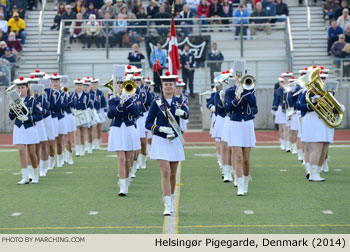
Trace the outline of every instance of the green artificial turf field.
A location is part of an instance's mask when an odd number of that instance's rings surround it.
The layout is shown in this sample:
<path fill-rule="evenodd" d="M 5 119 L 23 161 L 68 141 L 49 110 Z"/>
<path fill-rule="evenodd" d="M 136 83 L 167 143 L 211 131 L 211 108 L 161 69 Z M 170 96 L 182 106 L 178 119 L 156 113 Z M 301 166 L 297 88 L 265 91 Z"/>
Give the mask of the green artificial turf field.
<path fill-rule="evenodd" d="M 253 180 L 249 186 L 249 194 L 243 197 L 238 197 L 232 183 L 222 183 L 218 166 L 217 166 L 214 147 L 186 147 L 186 161 L 182 162 L 179 202 L 176 224 L 177 233 L 350 233 L 350 168 L 349 147 L 330 148 L 329 173 L 323 175 L 327 181 L 322 183 L 308 182 L 304 176 L 304 170 L 294 155 L 285 153 L 276 148 L 257 148 L 252 151 L 251 172 Z M 1 150 L 0 181 L 0 233 L 157 233 L 163 233 L 163 204 L 161 200 L 160 177 L 159 168 L 155 161 L 148 160 L 146 170 L 138 170 L 136 179 L 131 184 L 127 198 L 118 197 L 117 176 L 117 160 L 114 154 L 106 151 L 99 151 L 84 157 L 74 158 L 74 166 L 67 165 L 49 172 L 47 177 L 40 177 L 40 184 L 19 186 L 15 183 L 20 180 L 18 155 L 16 151 Z M 10 216 L 14 213 L 22 213 L 18 216 Z M 252 214 L 245 214 L 248 209 Z"/>

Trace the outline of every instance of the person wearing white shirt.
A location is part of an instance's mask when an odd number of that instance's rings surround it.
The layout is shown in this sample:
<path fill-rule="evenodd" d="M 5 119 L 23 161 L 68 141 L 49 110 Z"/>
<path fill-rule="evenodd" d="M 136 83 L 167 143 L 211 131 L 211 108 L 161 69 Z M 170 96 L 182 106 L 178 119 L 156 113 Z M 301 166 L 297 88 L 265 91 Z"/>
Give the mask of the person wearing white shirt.
<path fill-rule="evenodd" d="M 2 40 L 6 40 L 6 34 L 8 30 L 8 21 L 4 19 L 4 17 L 3 13 L 0 13 L 0 39 Z"/>

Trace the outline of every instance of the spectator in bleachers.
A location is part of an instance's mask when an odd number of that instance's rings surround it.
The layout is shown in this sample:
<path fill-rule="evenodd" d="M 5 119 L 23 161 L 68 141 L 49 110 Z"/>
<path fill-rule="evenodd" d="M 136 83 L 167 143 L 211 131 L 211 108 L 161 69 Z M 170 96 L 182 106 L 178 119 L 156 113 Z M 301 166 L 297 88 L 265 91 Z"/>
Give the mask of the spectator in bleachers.
<path fill-rule="evenodd" d="M 82 15 L 84 20 L 88 20 L 89 18 L 89 13 L 88 15 L 87 10 L 85 6 L 82 6 L 81 8 L 81 12 L 80 12 Z"/>
<path fill-rule="evenodd" d="M 87 44 L 89 49 L 91 46 L 92 41 L 94 40 L 95 43 L 97 48 L 100 48 L 100 28 L 99 24 L 96 20 L 96 16 L 93 14 L 92 13 L 89 17 L 89 22 L 87 22 L 86 26 L 86 30 Z"/>
<path fill-rule="evenodd" d="M 119 17 L 117 16 L 121 13 L 121 9 L 124 7 L 128 8 L 126 7 L 128 6 L 124 3 L 123 2 L 122 0 L 117 0 L 117 2 L 114 6 L 114 10 L 113 14 L 114 18 Z"/>
<path fill-rule="evenodd" d="M 56 15 L 54 19 L 54 23 L 52 27 L 51 25 L 51 30 L 55 30 L 55 29 L 59 30 L 60 22 L 61 22 L 61 18 L 63 14 L 65 11 L 65 7 L 64 3 L 60 3 L 58 6 L 58 10 Z"/>
<path fill-rule="evenodd" d="M 188 5 L 184 5 L 183 7 L 183 11 L 180 13 L 180 17 L 183 19 L 189 19 L 194 18 L 194 14 L 191 11 Z M 193 36 L 192 35 L 191 33 L 192 29 L 191 27 L 183 27 L 185 37 L 189 36 Z M 193 25 L 193 21 L 191 20 L 186 20 L 181 22 L 181 25 Z"/>
<path fill-rule="evenodd" d="M 114 44 L 114 36 L 112 27 L 113 25 L 113 21 L 103 21 L 101 25 L 100 31 L 101 43 L 101 44 L 103 48 L 107 47 L 106 42 L 107 44 L 107 37 L 108 39 L 108 43 L 110 48 L 113 48 Z M 108 20 L 111 19 L 111 15 L 108 11 L 104 13 L 104 19 Z"/>
<path fill-rule="evenodd" d="M 337 20 L 337 26 L 340 26 L 344 31 L 345 29 L 349 24 L 350 26 L 350 22 L 349 11 L 348 9 L 344 9 L 343 12 L 342 16 L 340 16 Z"/>
<path fill-rule="evenodd" d="M 113 1 L 111 0 L 106 0 L 105 5 L 104 4 L 100 10 L 98 10 L 98 14 L 101 19 L 105 17 L 105 13 L 107 12 L 111 13 L 109 14 L 111 19 L 115 18 L 114 17 L 114 12 Z"/>
<path fill-rule="evenodd" d="M 224 58 L 223 54 L 219 51 L 217 49 L 217 45 L 216 43 L 212 43 L 212 49 L 209 53 L 208 51 L 207 60 L 210 61 L 220 61 L 218 62 L 211 62 L 213 63 L 208 62 L 207 65 L 210 69 L 210 83 L 213 83 L 214 77 L 214 72 L 221 72 L 221 66 L 224 59 Z"/>
<path fill-rule="evenodd" d="M 68 3 L 65 7 L 65 12 L 62 14 L 61 19 L 62 20 L 76 19 L 76 12 L 75 14 L 72 10 L 72 8 Z M 67 29 L 69 29 L 68 27 L 73 23 L 70 21 L 64 21 L 64 27 L 66 28 L 66 32 L 70 31 Z"/>
<path fill-rule="evenodd" d="M 176 12 L 179 13 L 183 10 L 183 1 L 181 0 L 177 0 L 175 1 L 174 10 L 176 14 Z"/>
<path fill-rule="evenodd" d="M 326 2 L 323 6 L 323 13 L 324 17 L 326 20 L 330 20 L 334 19 L 336 14 L 336 10 L 338 9 L 338 5 L 335 0 L 326 0 Z"/>
<path fill-rule="evenodd" d="M 158 6 L 156 1 L 154 0 L 152 0 L 148 6 L 147 7 L 147 18 L 155 18 L 156 14 L 160 13 L 159 12 L 159 6 Z"/>
<path fill-rule="evenodd" d="M 343 49 L 340 56 L 340 59 L 342 59 L 343 77 L 350 77 L 350 44 L 348 43 L 347 42 Z"/>
<path fill-rule="evenodd" d="M 0 13 L 4 15 L 5 19 L 8 19 L 9 12 L 6 8 L 6 7 L 0 4 Z"/>
<path fill-rule="evenodd" d="M 155 22 L 158 27 L 156 29 L 158 32 L 160 36 L 165 36 L 165 37 L 169 35 L 169 21 L 165 20 L 161 21 L 157 21 Z M 159 8 L 159 14 L 158 12 L 155 16 L 156 19 L 169 19 L 171 18 L 170 14 L 166 13 L 163 6 Z"/>
<path fill-rule="evenodd" d="M 141 7 L 143 7 L 142 4 L 142 0 L 136 0 L 136 2 L 132 8 L 131 12 L 135 14 L 135 16 L 138 12 L 139 13 Z"/>
<path fill-rule="evenodd" d="M 127 7 L 122 7 L 120 11 L 120 16 L 124 19 L 128 19 L 128 11 Z"/>
<path fill-rule="evenodd" d="M 250 14 L 255 10 L 255 1 L 253 0 L 244 0 L 243 3 Z"/>
<path fill-rule="evenodd" d="M 202 18 L 201 23 L 205 25 L 208 24 L 208 20 L 205 19 L 209 17 L 209 15 L 210 7 L 206 0 L 201 0 L 201 2 L 198 6 L 197 11 L 197 18 Z"/>
<path fill-rule="evenodd" d="M 186 5 L 188 5 L 190 9 L 190 11 L 195 15 L 193 16 L 197 16 L 197 11 L 199 3 L 200 5 L 200 0 L 185 0 Z"/>
<path fill-rule="evenodd" d="M 145 59 L 145 57 L 139 49 L 139 47 L 137 43 L 134 43 L 132 46 L 133 51 L 131 52 L 129 52 L 128 56 L 129 64 L 135 66 L 139 68 L 142 68 L 141 60 Z"/>
<path fill-rule="evenodd" d="M 142 40 L 141 37 L 141 33 L 139 29 L 137 28 L 138 24 L 136 16 L 134 13 L 131 13 L 129 17 L 130 20 L 134 20 L 128 22 L 128 26 L 131 26 L 128 28 L 128 32 L 130 39 L 130 43 L 133 44 L 140 44 L 138 43 Z"/>
<path fill-rule="evenodd" d="M 162 48 L 162 44 L 159 42 L 157 42 L 156 47 L 154 45 L 154 51 L 151 51 L 149 58 L 152 65 L 153 66 L 156 61 L 156 58 L 159 62 L 160 66 L 162 66 L 162 68 L 166 68 L 166 62 L 167 58 L 166 54 Z M 160 83 L 161 85 L 160 77 L 162 74 L 162 70 L 159 70 L 158 73 L 156 72 L 153 73 L 153 80 L 155 83 L 154 92 L 159 93 L 160 91 Z M 159 72 L 159 76 L 158 75 Z"/>
<path fill-rule="evenodd" d="M 83 17 L 81 13 L 78 13 L 76 16 L 76 20 L 73 21 L 70 27 L 70 35 L 68 48 L 71 48 L 72 43 L 77 39 L 81 40 L 82 44 L 82 48 L 85 48 L 86 40 L 86 35 L 85 33 L 86 29 L 86 25 L 84 20 L 83 22 Z"/>
<path fill-rule="evenodd" d="M 8 19 L 9 18 L 13 16 L 13 13 L 17 12 L 18 13 L 20 18 L 25 19 L 25 10 L 27 9 L 27 5 L 25 4 L 26 5 L 19 4 L 22 2 L 18 2 L 18 4 L 17 4 L 12 5 L 11 3 L 12 9 L 11 7 L 11 11 L 9 14 L 5 9 L 5 15 Z"/>
<path fill-rule="evenodd" d="M 9 84 L 9 74 L 8 69 L 5 62 L 4 63 L 2 58 L 0 58 L 0 86 L 8 86 Z"/>
<path fill-rule="evenodd" d="M 283 3 L 283 1 L 281 0 L 277 0 L 276 3 L 276 16 L 283 16 L 281 15 L 289 16 L 289 10 L 287 4 Z M 285 20 L 285 18 L 280 17 L 275 20 L 278 22 L 284 22 Z"/>
<path fill-rule="evenodd" d="M 93 3 L 94 7 L 98 10 L 99 9 L 101 9 L 104 4 L 104 0 L 86 0 L 85 6 L 89 6 L 90 3 Z"/>
<path fill-rule="evenodd" d="M 346 43 L 350 43 L 350 26 L 347 26 L 345 32 L 344 33 L 345 37 L 345 41 Z"/>
<path fill-rule="evenodd" d="M 81 12 L 81 8 L 83 5 L 83 4 L 82 0 L 77 0 L 75 3 L 73 9 L 72 7 L 72 11 L 76 13 L 76 14 Z"/>
<path fill-rule="evenodd" d="M 267 34 L 267 35 L 271 35 L 271 27 L 269 23 L 267 22 L 270 20 L 266 19 L 251 19 L 250 22 L 254 26 L 250 26 L 251 35 L 254 36 L 256 35 L 256 30 L 261 31 L 265 30 Z M 259 1 L 256 5 L 256 11 L 253 12 L 251 16 L 252 18 L 255 17 L 261 17 L 268 16 L 265 10 L 262 9 L 262 5 Z"/>
<path fill-rule="evenodd" d="M 21 18 L 20 18 L 18 13 L 14 11 L 13 16 L 13 17 L 9 19 L 8 24 L 8 26 L 10 30 L 10 32 L 15 32 L 16 36 L 16 37 L 21 39 L 21 44 L 23 45 L 25 44 L 26 34 L 25 30 L 26 26 L 25 21 Z"/>
<path fill-rule="evenodd" d="M 1 58 L 4 54 L 5 56 L 5 49 L 7 46 L 6 42 L 5 41 L 1 41 L 0 44 L 0 56 Z"/>
<path fill-rule="evenodd" d="M 145 8 L 143 7 L 141 7 L 139 11 L 136 15 L 137 19 L 147 19 L 147 15 L 145 11 Z M 140 28 L 141 36 L 144 36 L 146 34 L 147 30 L 147 28 Z M 142 26 L 146 26 L 147 24 L 147 22 L 145 21 L 140 21 L 139 20 L 138 25 Z"/>
<path fill-rule="evenodd" d="M 9 0 L 2 0 L 0 3 L 1 7 L 2 5 L 4 9 L 7 13 L 10 9 L 10 4 Z"/>
<path fill-rule="evenodd" d="M 236 18 L 235 23 L 236 24 L 235 29 L 235 36 L 236 36 L 240 35 L 241 29 L 240 25 L 242 20 L 243 26 L 243 35 L 246 36 L 248 27 L 247 28 L 248 21 L 249 20 L 243 17 L 249 17 L 250 15 L 244 4 L 240 4 L 238 8 L 235 11 L 233 15 Z"/>
<path fill-rule="evenodd" d="M 331 25 L 328 29 L 328 44 L 327 48 L 328 56 L 332 55 L 331 54 L 331 48 L 334 42 L 339 40 L 338 39 L 339 35 L 344 33 L 343 29 L 341 27 L 337 26 L 337 23 L 334 19 L 331 23 Z"/>
<path fill-rule="evenodd" d="M 1 12 L 0 15 L 0 40 L 6 40 L 7 36 L 8 26 L 8 21 L 4 19 L 4 16 Z"/>
<path fill-rule="evenodd" d="M 19 40 L 16 39 L 16 36 L 14 32 L 10 32 L 7 40 L 6 41 L 6 46 L 10 48 L 11 48 L 13 56 L 14 54 L 17 60 L 18 61 L 20 54 L 22 51 L 22 46 Z"/>
<path fill-rule="evenodd" d="M 346 0 L 342 0 L 341 3 L 341 4 L 336 11 L 335 16 L 334 14 L 334 19 L 336 20 L 342 15 L 343 9 L 348 9 L 349 11 L 349 7 L 348 4 Z"/>
<path fill-rule="evenodd" d="M 337 41 L 332 45 L 331 50 L 332 54 L 335 58 L 334 62 L 339 68 L 339 58 L 344 47 L 346 43 L 345 42 L 345 35 L 341 34 L 339 37 L 338 41 Z"/>
<path fill-rule="evenodd" d="M 126 32 L 127 32 L 127 27 L 126 29 L 127 24 L 125 20 L 124 21 L 121 14 L 118 15 L 118 20 L 114 22 L 113 26 L 115 26 L 113 29 L 114 38 L 115 44 L 119 44 L 119 47 L 122 48 L 123 46 L 123 38 Z"/>
<path fill-rule="evenodd" d="M 223 0 L 222 5 L 222 17 L 232 17 L 233 13 L 233 7 L 232 2 L 231 2 L 228 0 Z M 222 23 L 225 24 L 229 24 L 230 21 L 228 20 L 222 20 Z"/>
<path fill-rule="evenodd" d="M 89 4 L 86 12 L 89 16 L 93 14 L 94 15 L 97 17 L 98 15 L 93 3 L 94 2 L 90 2 Z"/>
<path fill-rule="evenodd" d="M 171 5 L 170 7 L 168 1 L 164 1 L 161 5 L 163 7 L 164 7 L 166 13 L 169 13 L 171 15 L 172 14 L 172 10 Z"/>
<path fill-rule="evenodd" d="M 209 12 L 209 17 L 211 18 L 215 18 L 215 20 L 210 20 L 210 24 L 213 24 L 215 22 L 222 24 L 221 18 L 223 14 L 223 9 L 222 5 L 218 3 L 218 0 L 212 0 L 210 5 Z"/>
<path fill-rule="evenodd" d="M 262 8 L 267 14 L 267 16 L 275 16 L 276 14 L 276 7 L 273 1 L 274 0 L 263 0 L 262 3 Z M 271 18 L 269 19 L 269 23 L 275 23 L 277 19 Z"/>
<path fill-rule="evenodd" d="M 10 69 L 11 73 L 11 81 L 13 81 L 15 77 L 16 61 L 16 59 L 14 55 L 12 54 L 11 49 L 12 48 L 6 47 L 5 50 L 5 56 L 4 54 L 1 58 L 5 61 L 6 60 L 9 64 Z"/>

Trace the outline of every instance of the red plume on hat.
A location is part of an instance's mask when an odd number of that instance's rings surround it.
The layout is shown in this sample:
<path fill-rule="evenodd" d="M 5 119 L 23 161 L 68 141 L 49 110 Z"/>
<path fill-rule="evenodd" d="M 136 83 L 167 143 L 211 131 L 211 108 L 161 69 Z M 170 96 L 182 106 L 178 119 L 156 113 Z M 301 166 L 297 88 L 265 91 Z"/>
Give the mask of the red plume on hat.
<path fill-rule="evenodd" d="M 315 65 L 312 67 L 314 69 L 318 67 Z"/>
<path fill-rule="evenodd" d="M 286 74 L 289 74 L 289 71 L 286 71 Z"/>
<path fill-rule="evenodd" d="M 57 76 L 57 73 L 53 73 L 53 76 Z"/>
<path fill-rule="evenodd" d="M 308 67 L 305 67 L 304 70 L 308 70 Z"/>
<path fill-rule="evenodd" d="M 131 70 L 132 66 L 131 68 L 131 65 L 127 65 L 127 69 L 130 70 Z"/>
<path fill-rule="evenodd" d="M 19 78 L 20 81 L 24 80 L 24 78 L 25 77 L 21 76 Z"/>
<path fill-rule="evenodd" d="M 36 77 L 33 75 L 31 75 L 30 78 L 33 79 Z"/>
<path fill-rule="evenodd" d="M 170 76 L 170 72 L 168 70 L 166 73 L 165 71 L 165 76 Z"/>
<path fill-rule="evenodd" d="M 323 70 L 325 68 L 323 66 L 319 66 L 321 67 L 319 68 Z"/>
<path fill-rule="evenodd" d="M 293 77 L 292 75 L 291 79 L 295 79 L 294 75 Z"/>
<path fill-rule="evenodd" d="M 140 75 L 138 73 L 134 73 L 134 77 L 136 77 Z"/>
<path fill-rule="evenodd" d="M 150 77 L 147 77 L 147 80 L 150 80 Z"/>
<path fill-rule="evenodd" d="M 36 69 L 35 72 L 38 73 L 41 71 L 38 69 Z"/>

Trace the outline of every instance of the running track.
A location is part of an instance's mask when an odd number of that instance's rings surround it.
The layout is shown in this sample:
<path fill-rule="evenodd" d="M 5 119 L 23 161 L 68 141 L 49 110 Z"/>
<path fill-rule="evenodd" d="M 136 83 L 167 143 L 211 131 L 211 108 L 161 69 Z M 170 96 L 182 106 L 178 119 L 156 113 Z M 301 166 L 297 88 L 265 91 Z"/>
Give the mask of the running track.
<path fill-rule="evenodd" d="M 186 132 L 184 135 L 186 145 L 206 145 L 215 142 L 210 136 L 209 132 L 194 131 L 192 132 Z M 274 145 L 279 144 L 279 137 L 277 131 L 265 130 L 256 131 L 257 145 Z M 340 129 L 335 131 L 334 144 L 350 144 L 350 130 L 344 130 Z M 12 147 L 12 134 L 0 134 L 0 146 L 5 147 Z M 103 133 L 102 137 L 103 139 L 103 143 L 105 144 L 107 143 L 108 135 L 107 133 Z"/>

